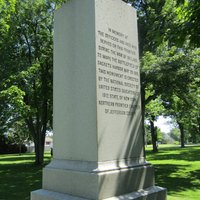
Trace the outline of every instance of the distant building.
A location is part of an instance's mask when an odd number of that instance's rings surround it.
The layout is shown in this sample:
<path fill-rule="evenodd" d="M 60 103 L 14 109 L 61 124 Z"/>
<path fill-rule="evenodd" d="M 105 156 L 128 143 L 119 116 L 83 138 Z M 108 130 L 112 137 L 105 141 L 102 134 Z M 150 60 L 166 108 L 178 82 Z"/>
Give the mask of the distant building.
<path fill-rule="evenodd" d="M 51 151 L 51 148 L 53 148 L 53 138 L 48 136 L 46 136 L 45 141 L 45 151 Z M 30 153 L 34 152 L 35 150 L 35 146 L 33 142 L 29 142 L 26 146 L 27 148 L 27 152 Z"/>

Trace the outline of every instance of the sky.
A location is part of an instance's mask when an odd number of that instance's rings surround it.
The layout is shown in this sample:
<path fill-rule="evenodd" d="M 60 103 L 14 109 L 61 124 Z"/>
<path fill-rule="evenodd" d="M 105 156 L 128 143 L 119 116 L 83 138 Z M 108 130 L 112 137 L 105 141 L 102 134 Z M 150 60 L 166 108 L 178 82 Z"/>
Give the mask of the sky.
<path fill-rule="evenodd" d="M 157 121 L 156 120 L 154 124 L 156 124 L 154 125 L 160 128 L 162 132 L 169 133 L 172 128 L 173 128 L 173 124 L 170 124 L 171 119 L 169 117 L 165 118 L 162 116 L 160 116 Z"/>

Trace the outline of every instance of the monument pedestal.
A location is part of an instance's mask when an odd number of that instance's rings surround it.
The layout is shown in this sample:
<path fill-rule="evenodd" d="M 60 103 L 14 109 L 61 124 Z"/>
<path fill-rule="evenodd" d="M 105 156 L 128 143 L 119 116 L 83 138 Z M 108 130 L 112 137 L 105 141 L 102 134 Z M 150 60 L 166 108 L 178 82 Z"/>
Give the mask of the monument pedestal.
<path fill-rule="evenodd" d="M 68 162 L 60 160 L 55 160 L 44 169 L 43 176 L 43 189 L 38 191 L 32 192 L 32 200 L 51 200 L 86 199 L 135 199 L 140 200 L 144 199 L 155 200 L 164 200 L 166 195 L 166 190 L 162 188 L 154 186 L 154 171 L 152 166 L 148 164 L 127 167 L 123 166 L 112 169 L 114 167 L 106 162 L 106 168 L 99 170 L 98 168 L 91 170 L 91 168 L 94 163 L 86 163 Z"/>
<path fill-rule="evenodd" d="M 135 10 L 120 0 L 72 0 L 63 5 L 55 14 L 54 39 L 54 93 L 53 97 L 54 119 L 54 150 L 53 161 L 43 170 L 43 189 L 31 193 L 31 200 L 42 200 L 91 199 L 95 200 L 106 199 L 133 199 L 166 200 L 166 189 L 154 186 L 154 171 L 152 166 L 145 161 L 144 154 L 144 146 L 142 126 L 139 64 L 137 26 L 137 18 Z"/>
<path fill-rule="evenodd" d="M 154 200 L 156 199 L 161 200 L 166 199 L 166 191 L 165 189 L 160 187 L 152 186 L 152 187 L 142 190 L 140 190 L 136 192 L 128 193 L 130 194 L 123 195 L 116 197 L 107 198 L 106 200 L 118 200 L 122 199 L 126 200 Z M 86 200 L 85 198 L 81 198 L 79 197 L 73 196 L 66 194 L 55 192 L 54 192 L 47 190 L 42 189 L 34 192 L 32 192 L 32 197 L 36 198 L 34 199 L 45 200 Z"/>

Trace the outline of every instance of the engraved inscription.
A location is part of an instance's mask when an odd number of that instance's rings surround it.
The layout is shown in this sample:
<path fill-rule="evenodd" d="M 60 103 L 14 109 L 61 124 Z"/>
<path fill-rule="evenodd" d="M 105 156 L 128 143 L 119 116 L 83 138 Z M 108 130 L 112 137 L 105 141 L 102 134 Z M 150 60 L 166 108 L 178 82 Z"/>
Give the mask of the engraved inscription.
<path fill-rule="evenodd" d="M 99 94 L 98 104 L 104 108 L 106 114 L 123 115 L 132 115 L 138 109 L 140 109 L 138 102 L 138 98 L 140 94 L 139 71 L 139 62 L 137 56 L 137 47 L 129 41 L 129 36 L 125 34 L 111 28 L 107 28 L 109 29 L 105 32 L 98 30 L 97 33 L 98 38 L 97 45 L 97 67 L 98 77 L 97 81 Z"/>

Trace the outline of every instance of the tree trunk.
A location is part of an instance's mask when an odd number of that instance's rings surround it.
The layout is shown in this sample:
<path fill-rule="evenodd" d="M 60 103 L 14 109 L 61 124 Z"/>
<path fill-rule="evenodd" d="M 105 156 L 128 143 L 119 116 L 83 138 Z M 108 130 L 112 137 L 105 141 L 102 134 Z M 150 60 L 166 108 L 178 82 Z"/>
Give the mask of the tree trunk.
<path fill-rule="evenodd" d="M 22 149 L 22 143 L 20 141 L 19 146 L 19 155 L 21 155 Z"/>
<path fill-rule="evenodd" d="M 185 138 L 184 127 L 182 123 L 178 122 L 179 127 L 180 131 L 180 136 L 181 148 L 184 148 L 185 146 Z"/>
<path fill-rule="evenodd" d="M 150 122 L 151 134 L 152 140 L 153 152 L 157 152 L 158 151 L 157 146 L 157 135 L 155 129 L 154 122 L 155 118 L 156 117 L 152 116 Z"/>
<path fill-rule="evenodd" d="M 47 135 L 42 133 L 44 132 L 37 132 L 35 127 L 33 123 L 33 120 L 30 116 L 29 119 L 26 120 L 26 122 L 28 126 L 30 132 L 33 137 L 34 141 L 35 149 L 35 164 L 38 165 L 42 165 L 43 163 L 44 156 L 44 152 L 45 136 Z"/>
<path fill-rule="evenodd" d="M 42 165 L 44 160 L 44 149 L 45 139 L 45 135 L 43 135 L 40 133 L 39 132 L 38 137 L 36 137 L 34 141 L 35 147 L 35 164 L 38 165 Z"/>
<path fill-rule="evenodd" d="M 197 138 L 195 128 L 194 128 L 191 134 L 192 139 L 192 143 L 195 144 L 197 143 Z"/>

